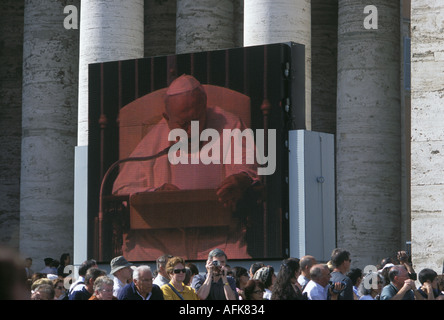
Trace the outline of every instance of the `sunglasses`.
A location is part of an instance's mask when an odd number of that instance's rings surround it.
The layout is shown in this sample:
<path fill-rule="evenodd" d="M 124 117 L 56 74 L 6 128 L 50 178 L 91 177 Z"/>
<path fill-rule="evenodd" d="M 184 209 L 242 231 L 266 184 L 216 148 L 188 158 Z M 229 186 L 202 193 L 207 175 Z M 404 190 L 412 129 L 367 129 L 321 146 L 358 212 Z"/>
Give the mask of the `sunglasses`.
<path fill-rule="evenodd" d="M 181 273 L 179 272 L 186 273 L 186 269 L 184 268 L 182 269 L 175 269 L 172 271 L 176 274 L 177 274 Z"/>

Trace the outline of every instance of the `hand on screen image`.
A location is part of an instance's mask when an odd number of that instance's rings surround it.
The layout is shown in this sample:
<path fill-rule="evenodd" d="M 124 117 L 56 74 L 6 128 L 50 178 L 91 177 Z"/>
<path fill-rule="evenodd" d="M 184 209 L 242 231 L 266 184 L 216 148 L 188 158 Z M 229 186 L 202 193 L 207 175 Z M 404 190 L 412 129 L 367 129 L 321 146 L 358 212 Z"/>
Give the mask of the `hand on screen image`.
<path fill-rule="evenodd" d="M 240 173 L 229 176 L 223 180 L 217 190 L 216 194 L 218 198 L 219 202 L 223 203 L 224 207 L 229 209 L 233 212 L 236 211 L 237 204 L 240 199 L 242 199 L 246 191 L 252 184 L 252 179 L 248 175 L 243 173 Z"/>
<path fill-rule="evenodd" d="M 169 183 L 164 183 L 163 185 L 155 189 L 155 191 L 175 191 L 180 190 L 180 188 L 173 184 Z"/>

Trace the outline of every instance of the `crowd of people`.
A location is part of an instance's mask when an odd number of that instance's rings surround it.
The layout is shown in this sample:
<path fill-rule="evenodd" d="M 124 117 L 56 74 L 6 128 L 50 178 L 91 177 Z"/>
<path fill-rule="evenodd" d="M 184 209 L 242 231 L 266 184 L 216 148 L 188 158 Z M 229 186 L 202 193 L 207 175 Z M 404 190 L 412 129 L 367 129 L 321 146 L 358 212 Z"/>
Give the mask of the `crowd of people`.
<path fill-rule="evenodd" d="M 200 272 L 195 264 L 184 261 L 183 257 L 164 255 L 156 259 L 156 270 L 145 264 L 136 266 L 122 256 L 115 257 L 110 263 L 109 273 L 99 267 L 94 259 L 84 261 L 78 270 L 78 278 L 73 282 L 70 274 L 65 267 L 70 265 L 70 254 L 63 253 L 59 261 L 49 258 L 45 259 L 45 268 L 36 273 L 32 269 L 32 259 L 28 258 L 23 262 L 13 255 L 2 252 L 0 256 L 0 300 L 16 299 L 49 300 L 251 300 L 264 300 L 444 300 L 444 278 L 433 270 L 427 268 L 416 273 L 407 254 L 401 250 L 396 257 L 384 258 L 378 266 L 378 270 L 365 273 L 360 268 L 351 268 L 351 255 L 349 251 L 339 248 L 333 250 L 330 261 L 323 263 L 318 262 L 315 257 L 309 255 L 299 258 L 290 258 L 283 260 L 278 270 L 261 262 L 253 262 L 249 269 L 239 266 L 229 267 L 227 255 L 220 249 L 214 249 L 209 253 L 204 272 Z"/>

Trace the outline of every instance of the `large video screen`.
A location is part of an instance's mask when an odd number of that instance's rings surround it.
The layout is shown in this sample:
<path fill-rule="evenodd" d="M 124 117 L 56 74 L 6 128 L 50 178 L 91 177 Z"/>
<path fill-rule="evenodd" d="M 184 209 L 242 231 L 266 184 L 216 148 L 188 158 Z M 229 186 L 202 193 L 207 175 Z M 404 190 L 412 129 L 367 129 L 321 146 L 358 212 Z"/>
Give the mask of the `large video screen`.
<path fill-rule="evenodd" d="M 206 260 L 210 251 L 216 248 L 222 249 L 230 259 L 282 259 L 288 255 L 288 153 L 286 145 L 289 122 L 288 108 L 291 82 L 288 69 L 291 58 L 291 47 L 286 44 L 269 45 L 91 64 L 89 68 L 88 229 L 88 256 L 107 263 L 115 256 L 122 255 L 132 262 L 153 261 L 165 254 L 180 256 L 189 261 Z"/>

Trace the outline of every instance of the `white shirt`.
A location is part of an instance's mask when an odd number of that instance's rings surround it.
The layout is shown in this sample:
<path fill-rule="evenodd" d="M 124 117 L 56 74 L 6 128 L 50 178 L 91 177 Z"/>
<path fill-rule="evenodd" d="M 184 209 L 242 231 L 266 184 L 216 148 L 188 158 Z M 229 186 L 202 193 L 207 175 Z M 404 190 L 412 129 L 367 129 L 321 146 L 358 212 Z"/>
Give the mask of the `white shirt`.
<path fill-rule="evenodd" d="M 153 283 L 154 284 L 159 285 L 157 286 L 161 287 L 165 284 L 168 284 L 170 280 L 166 278 L 160 274 L 158 274 L 154 280 Z"/>
<path fill-rule="evenodd" d="M 307 293 L 307 298 L 310 300 L 327 300 L 328 296 L 328 285 L 324 287 L 323 287 L 317 283 L 312 280 L 310 280 L 307 284 L 303 292 L 303 293 Z"/>
<path fill-rule="evenodd" d="M 113 282 L 114 280 L 113 291 L 113 296 L 116 297 L 117 297 L 120 290 L 120 289 L 124 287 L 126 285 L 121 281 L 115 276 L 114 275 Z"/>
<path fill-rule="evenodd" d="M 266 288 L 264 293 L 263 296 L 264 299 L 271 300 L 271 298 L 272 292 L 268 289 Z"/>
<path fill-rule="evenodd" d="M 297 280 L 299 284 L 303 287 L 310 281 L 310 279 L 301 274 L 301 276 L 300 274 Z"/>
<path fill-rule="evenodd" d="M 152 292 L 149 293 L 145 299 L 136 289 L 137 294 L 143 299 L 141 300 L 149 300 L 152 294 Z"/>
<path fill-rule="evenodd" d="M 78 280 L 76 282 L 72 283 L 69 290 L 69 294 L 71 294 L 75 291 L 80 291 L 85 285 L 84 286 L 85 278 L 83 276 L 79 276 Z M 79 282 L 83 282 L 82 284 L 78 284 Z"/>

